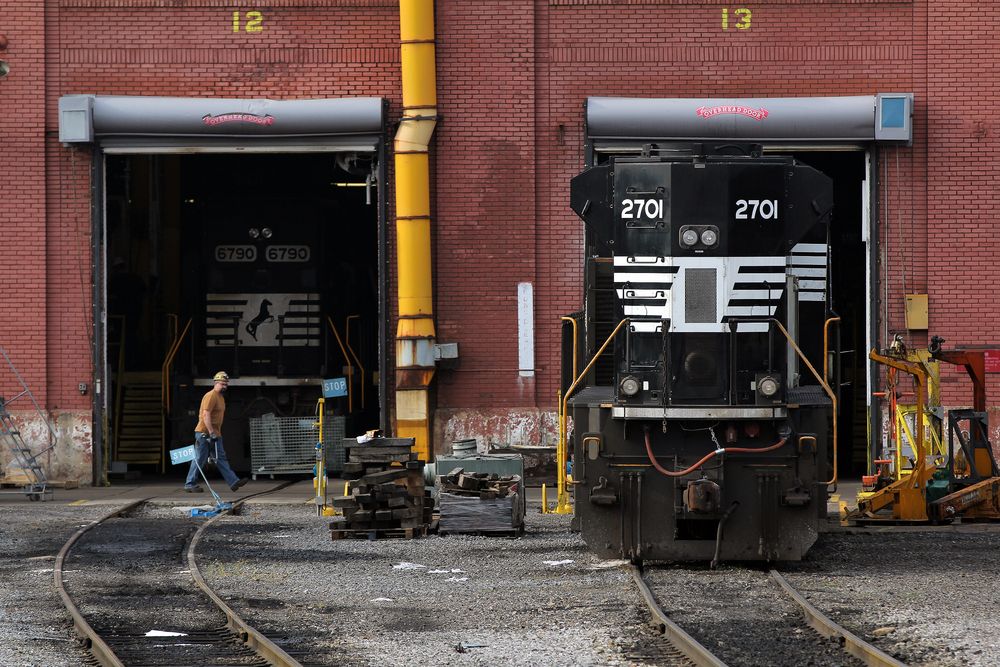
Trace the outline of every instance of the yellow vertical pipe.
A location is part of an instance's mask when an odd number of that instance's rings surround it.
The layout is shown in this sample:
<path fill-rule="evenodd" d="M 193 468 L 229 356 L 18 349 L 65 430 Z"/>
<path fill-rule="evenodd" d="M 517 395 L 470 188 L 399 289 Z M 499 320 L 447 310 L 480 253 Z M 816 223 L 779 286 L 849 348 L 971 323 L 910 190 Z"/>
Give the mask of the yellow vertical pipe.
<path fill-rule="evenodd" d="M 433 283 L 431 258 L 429 145 L 437 119 L 436 96 L 434 0 L 399 0 L 403 113 L 394 142 L 396 201 L 398 323 L 396 337 L 396 371 L 395 432 L 397 437 L 414 437 L 416 452 L 423 461 L 431 459 L 431 406 L 429 390 L 434 371 Z"/>

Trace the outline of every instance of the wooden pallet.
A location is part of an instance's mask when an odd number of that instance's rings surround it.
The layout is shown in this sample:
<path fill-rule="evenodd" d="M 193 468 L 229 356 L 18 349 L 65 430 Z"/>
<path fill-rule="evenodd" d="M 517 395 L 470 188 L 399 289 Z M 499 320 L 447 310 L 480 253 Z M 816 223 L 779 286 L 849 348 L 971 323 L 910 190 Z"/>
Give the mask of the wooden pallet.
<path fill-rule="evenodd" d="M 407 528 L 384 528 L 362 529 L 331 529 L 331 540 L 352 539 L 366 539 L 370 540 L 394 538 L 411 539 L 418 537 L 427 536 L 429 527 L 426 523 L 420 526 Z"/>
<path fill-rule="evenodd" d="M 456 531 L 440 530 L 439 534 L 443 536 L 450 535 L 466 535 L 501 538 L 517 538 L 524 535 L 526 529 L 522 526 L 508 530 L 460 530 Z"/>

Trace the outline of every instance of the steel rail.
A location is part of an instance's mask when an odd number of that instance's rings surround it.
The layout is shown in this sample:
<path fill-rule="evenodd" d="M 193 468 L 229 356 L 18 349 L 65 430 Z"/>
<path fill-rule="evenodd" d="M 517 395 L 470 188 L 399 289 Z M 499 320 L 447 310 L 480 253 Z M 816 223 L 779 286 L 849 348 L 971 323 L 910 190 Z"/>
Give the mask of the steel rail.
<path fill-rule="evenodd" d="M 235 501 L 232 508 L 221 513 L 201 526 L 193 536 L 187 554 L 189 568 L 197 586 L 212 600 L 227 617 L 227 627 L 233 632 L 248 646 L 276 667 L 303 667 L 300 663 L 239 617 L 206 583 L 195 560 L 195 549 L 204 530 L 223 515 L 233 513 L 249 499 L 275 492 L 293 483 L 288 481 L 268 490 L 245 496 Z M 63 579 L 63 567 L 70 550 L 83 534 L 111 518 L 117 517 L 155 498 L 154 496 L 141 499 L 120 507 L 79 529 L 64 545 L 57 556 L 54 568 L 54 582 L 61 599 L 72 617 L 75 629 L 84 641 L 86 648 L 102 667 L 126 667 L 121 660 L 95 630 L 88 623 L 65 589 Z"/>
<path fill-rule="evenodd" d="M 187 553 L 188 566 L 197 586 L 206 594 L 227 617 L 227 628 L 237 634 L 244 643 L 276 667 L 302 667 L 301 663 L 290 656 L 277 645 L 242 619 L 206 582 L 196 561 L 196 549 L 204 531 L 215 522 L 227 514 L 233 514 L 248 499 L 274 492 L 292 483 L 288 482 L 273 489 L 243 497 L 234 503 L 232 509 L 223 512 L 210 519 L 197 530 L 191 540 Z"/>
<path fill-rule="evenodd" d="M 85 619 L 65 589 L 63 579 L 63 565 L 72 547 L 83 534 L 107 520 L 122 515 L 137 506 L 148 501 L 152 498 L 144 498 L 121 507 L 79 529 L 64 545 L 57 556 L 54 568 L 54 582 L 57 590 L 65 606 L 70 613 L 77 633 L 83 638 L 86 647 L 102 667 L 124 667 L 124 664 Z"/>
<path fill-rule="evenodd" d="M 727 665 L 682 629 L 665 614 L 645 581 L 640 567 L 633 564 L 629 566 L 634 581 L 644 601 L 656 620 L 663 635 L 682 653 L 699 667 L 727 667 Z"/>
<path fill-rule="evenodd" d="M 816 608 L 790 585 L 786 579 L 779 573 L 772 569 L 769 574 L 781 587 L 802 609 L 806 623 L 821 635 L 828 638 L 835 638 L 840 640 L 845 651 L 871 667 L 906 667 L 906 664 L 890 656 L 834 622 Z"/>

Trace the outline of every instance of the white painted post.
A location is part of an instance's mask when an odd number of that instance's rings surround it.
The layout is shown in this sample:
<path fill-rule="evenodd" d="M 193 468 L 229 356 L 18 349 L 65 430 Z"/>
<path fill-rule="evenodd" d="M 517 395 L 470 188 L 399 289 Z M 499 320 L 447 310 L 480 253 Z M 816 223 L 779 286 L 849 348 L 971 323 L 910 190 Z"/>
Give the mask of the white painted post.
<path fill-rule="evenodd" d="M 518 336 L 518 353 L 519 375 L 523 377 L 534 377 L 535 373 L 534 366 L 534 329 L 533 306 L 533 285 L 529 282 L 518 283 L 517 290 Z"/>

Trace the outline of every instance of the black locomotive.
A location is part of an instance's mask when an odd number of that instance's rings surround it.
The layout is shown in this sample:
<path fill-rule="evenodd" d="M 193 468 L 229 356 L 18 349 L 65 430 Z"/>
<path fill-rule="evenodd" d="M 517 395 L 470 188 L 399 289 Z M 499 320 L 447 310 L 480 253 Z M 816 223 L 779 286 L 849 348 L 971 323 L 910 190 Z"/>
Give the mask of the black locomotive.
<path fill-rule="evenodd" d="M 379 421 L 379 397 L 371 379 L 378 366 L 377 227 L 359 206 L 348 206 L 335 199 L 262 198 L 251 205 L 222 198 L 200 202 L 187 214 L 187 238 L 199 240 L 184 247 L 183 263 L 199 270 L 184 273 L 183 291 L 189 298 L 184 310 L 191 318 L 190 331 L 174 368 L 177 396 L 174 402 L 174 434 L 188 432 L 191 411 L 216 370 L 225 369 L 232 378 L 227 395 L 227 441 L 244 443 L 249 454 L 249 419 L 266 414 L 290 418 L 314 416 L 323 378 L 347 377 L 346 367 L 353 367 L 352 397 L 328 401 L 327 409 L 346 418 L 348 428 L 370 427 Z M 240 463 L 239 452 L 229 455 Z"/>
<path fill-rule="evenodd" d="M 816 540 L 819 516 L 825 516 L 832 402 L 794 348 L 821 369 L 824 320 L 830 311 L 828 281 L 832 180 L 789 156 L 763 156 L 759 146 L 728 146 L 664 153 L 646 147 L 641 157 L 614 157 L 572 179 L 571 207 L 587 224 L 586 300 L 578 343 L 594 352 L 623 320 L 606 361 L 600 360 L 587 386 L 570 397 L 568 414 L 573 423 L 572 451 L 578 525 L 589 547 L 604 557 L 679 561 L 800 559 Z"/>

